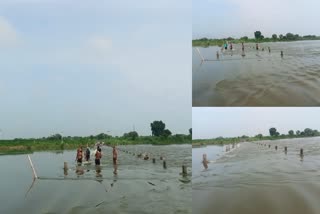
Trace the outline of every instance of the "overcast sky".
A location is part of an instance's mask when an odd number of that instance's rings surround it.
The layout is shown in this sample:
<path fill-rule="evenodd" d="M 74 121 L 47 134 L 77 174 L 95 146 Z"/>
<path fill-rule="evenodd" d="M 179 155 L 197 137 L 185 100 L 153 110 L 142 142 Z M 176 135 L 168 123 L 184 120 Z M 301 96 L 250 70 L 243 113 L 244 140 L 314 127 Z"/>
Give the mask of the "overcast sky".
<path fill-rule="evenodd" d="M 319 11 L 320 5 L 320 0 L 306 0 L 302 1 L 282 0 L 270 0 L 266 1 L 258 0 L 193 0 L 192 11 L 193 33 L 193 38 L 209 37 L 210 38 L 223 38 L 231 36 L 238 38 L 242 36 L 254 37 L 254 31 L 260 30 L 264 36 L 270 37 L 273 33 L 280 34 L 285 34 L 289 32 L 296 34 L 303 35 L 311 34 L 320 35 L 320 28 L 315 25 L 320 19 L 320 15 Z"/>
<path fill-rule="evenodd" d="M 212 107 L 208 108 L 192 108 L 193 139 L 206 139 L 215 138 L 220 136 L 227 137 L 235 137 L 244 135 L 253 136 L 258 134 L 269 135 L 269 128 L 274 127 L 277 129 L 280 134 L 287 134 L 289 130 L 303 130 L 307 128 L 320 130 L 320 108 L 318 107 L 313 108 L 307 107 L 258 107 L 254 108 L 246 107 Z"/>
<path fill-rule="evenodd" d="M 87 135 L 110 131 L 111 135 L 119 135 L 132 130 L 134 125 L 140 135 L 151 135 L 150 123 L 155 120 L 162 120 L 173 133 L 187 133 L 191 125 L 191 48 L 190 41 L 192 36 L 191 15 L 191 1 L 179 0 L 136 0 L 108 1 L 66 0 L 62 1 L 46 0 L 1 0 L 0 6 L 0 127 L 3 138 L 30 137 L 40 137 L 62 132 L 65 135 Z"/>

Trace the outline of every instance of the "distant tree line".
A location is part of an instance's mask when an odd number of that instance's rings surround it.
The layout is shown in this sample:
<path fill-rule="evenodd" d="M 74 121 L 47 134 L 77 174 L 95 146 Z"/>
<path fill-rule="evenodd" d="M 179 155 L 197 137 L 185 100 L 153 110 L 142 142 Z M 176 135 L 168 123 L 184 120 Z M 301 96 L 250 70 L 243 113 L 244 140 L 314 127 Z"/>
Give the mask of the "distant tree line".
<path fill-rule="evenodd" d="M 269 39 L 272 39 L 274 41 L 289 41 L 306 40 L 313 40 L 320 39 L 320 38 L 315 35 L 308 35 L 300 36 L 299 34 L 295 34 L 288 32 L 290 33 L 284 34 L 286 35 L 280 34 L 279 33 L 279 37 L 277 34 L 272 34 L 272 37 Z M 269 38 L 265 38 L 262 34 L 261 31 L 255 31 L 254 34 L 255 39 L 258 40 L 268 39 Z M 247 37 L 243 37 L 240 39 L 246 40 L 249 38 Z"/>
<path fill-rule="evenodd" d="M 247 37 L 249 36 L 244 36 L 239 39 L 231 37 L 222 38 L 218 39 L 210 39 L 205 37 L 198 39 L 196 39 L 192 40 L 192 45 L 195 46 L 201 46 L 205 47 L 213 45 L 216 46 L 222 46 L 226 41 L 234 43 L 249 42 L 270 42 L 285 41 L 289 41 L 310 40 L 320 40 L 320 36 L 312 35 L 307 35 L 301 36 L 298 34 L 296 34 L 289 32 L 285 34 L 281 34 L 277 35 L 278 34 L 272 34 L 272 36 L 268 38 L 263 35 L 261 31 L 255 31 L 253 35 L 255 36 L 252 38 Z"/>
<path fill-rule="evenodd" d="M 320 132 L 318 130 L 314 130 L 309 128 L 306 128 L 302 131 L 298 130 L 294 132 L 293 130 L 289 130 L 287 136 L 294 137 L 294 136 L 301 137 L 305 137 L 320 136 Z M 278 136 L 284 136 L 287 134 L 281 134 L 278 132 L 277 132 L 276 128 L 270 128 L 269 130 L 270 136 L 276 137 Z"/>
<path fill-rule="evenodd" d="M 96 135 L 92 135 L 84 137 L 76 136 L 63 136 L 59 133 L 51 135 L 47 137 L 43 137 L 39 139 L 45 140 L 54 141 L 61 141 L 62 139 L 69 140 L 67 139 L 74 140 L 88 139 L 93 140 L 105 140 L 113 138 L 121 138 L 134 141 L 138 139 L 139 139 L 139 135 L 137 131 L 132 131 L 125 133 L 120 137 L 109 135 L 105 133 L 101 133 Z M 153 138 L 154 137 L 169 138 L 167 137 L 173 136 L 171 131 L 168 129 L 166 129 L 166 125 L 163 121 L 159 120 L 161 121 L 153 121 L 150 125 Z M 191 137 L 192 135 L 192 128 L 188 129 L 189 135 L 179 134 L 174 135 L 174 137 L 180 138 L 186 136 Z M 30 138 L 27 140 L 38 140 L 35 138 Z M 21 138 L 17 138 L 13 140 L 24 140 Z"/>
<path fill-rule="evenodd" d="M 225 144 L 236 143 L 246 141 L 267 140 L 272 140 L 281 139 L 292 138 L 307 137 L 311 137 L 320 136 L 320 132 L 318 130 L 309 128 L 305 128 L 305 129 L 301 131 L 299 130 L 293 131 L 295 130 L 289 130 L 287 134 L 278 132 L 276 128 L 274 127 L 273 127 L 269 129 L 269 136 L 263 136 L 263 134 L 258 134 L 253 137 L 251 137 L 244 135 L 236 137 L 231 137 L 225 138 L 221 136 L 216 138 L 210 139 L 197 139 L 193 140 L 193 145 L 212 144 Z"/>

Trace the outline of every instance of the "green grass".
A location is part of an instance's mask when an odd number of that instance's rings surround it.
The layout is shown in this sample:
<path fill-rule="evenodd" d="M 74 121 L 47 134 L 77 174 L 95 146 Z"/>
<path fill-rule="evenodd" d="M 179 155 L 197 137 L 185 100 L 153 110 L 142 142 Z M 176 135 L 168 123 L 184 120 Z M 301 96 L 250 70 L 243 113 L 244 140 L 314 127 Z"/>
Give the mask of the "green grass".
<path fill-rule="evenodd" d="M 98 139 L 86 137 L 64 138 L 63 143 L 59 140 L 39 139 L 26 139 L 4 140 L 0 140 L 0 154 L 24 154 L 31 153 L 35 151 L 41 151 L 64 150 L 69 150 L 78 148 L 80 146 L 86 147 L 88 143 L 92 148 L 98 140 L 106 143 L 104 144 L 115 145 L 130 145 L 145 144 L 158 145 L 181 144 L 191 144 L 191 136 L 187 135 L 172 135 L 174 136 L 164 137 L 142 136 L 135 139 L 130 139 L 122 137 L 111 137 L 104 139 Z"/>
<path fill-rule="evenodd" d="M 312 137 L 316 137 L 314 136 L 299 136 L 295 135 L 291 136 L 287 135 L 283 135 L 281 136 L 264 136 L 260 138 L 258 137 L 243 137 L 225 138 L 221 138 L 223 137 L 212 139 L 196 139 L 192 140 L 192 145 L 193 147 L 209 145 L 225 145 L 234 143 L 247 142 L 259 141 L 266 140 L 271 140 L 288 139 L 299 138 Z"/>
<path fill-rule="evenodd" d="M 222 47 L 222 46 L 225 42 L 226 41 L 231 42 L 234 44 L 238 44 L 243 42 L 246 43 L 254 43 L 273 42 L 288 42 L 293 41 L 312 40 L 320 40 L 320 37 L 312 38 L 313 39 L 308 38 L 304 38 L 300 37 L 299 39 L 290 40 L 286 40 L 282 39 L 283 40 L 278 39 L 266 38 L 262 39 L 258 39 L 250 38 L 245 40 L 243 39 L 234 39 L 230 40 L 224 39 L 198 39 L 192 40 L 192 46 L 195 47 L 202 47 L 217 46 Z"/>

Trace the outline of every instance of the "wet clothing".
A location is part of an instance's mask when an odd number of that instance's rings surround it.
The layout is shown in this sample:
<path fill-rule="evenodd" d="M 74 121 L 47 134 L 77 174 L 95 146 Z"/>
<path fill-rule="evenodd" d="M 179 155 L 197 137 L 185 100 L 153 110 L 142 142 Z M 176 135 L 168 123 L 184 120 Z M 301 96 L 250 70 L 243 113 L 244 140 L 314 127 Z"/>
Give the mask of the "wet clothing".
<path fill-rule="evenodd" d="M 117 158 L 117 151 L 114 147 L 113 149 L 113 163 L 116 164 Z"/>
<path fill-rule="evenodd" d="M 227 50 L 228 45 L 225 43 L 224 46 L 225 50 Z"/>
<path fill-rule="evenodd" d="M 88 147 L 86 150 L 85 158 L 86 156 L 86 161 L 89 161 L 90 157 L 90 150 Z"/>
<path fill-rule="evenodd" d="M 77 152 L 77 157 L 76 158 L 78 163 L 82 163 L 82 157 L 83 159 L 82 154 L 82 150 L 78 149 Z"/>
<path fill-rule="evenodd" d="M 100 159 L 95 159 L 95 165 L 100 165 Z"/>
<path fill-rule="evenodd" d="M 97 151 L 95 155 L 95 163 L 96 165 L 100 165 L 100 160 L 102 156 L 101 152 L 99 151 Z"/>

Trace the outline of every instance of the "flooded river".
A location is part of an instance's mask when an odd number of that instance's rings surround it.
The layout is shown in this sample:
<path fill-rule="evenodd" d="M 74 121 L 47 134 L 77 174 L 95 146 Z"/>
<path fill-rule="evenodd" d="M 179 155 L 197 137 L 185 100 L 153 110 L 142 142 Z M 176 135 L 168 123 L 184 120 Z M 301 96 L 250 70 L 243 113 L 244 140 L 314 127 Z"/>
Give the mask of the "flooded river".
<path fill-rule="evenodd" d="M 193 149 L 193 190 L 192 194 L 193 202 L 193 213 L 240 214 L 281 214 L 285 213 L 298 214 L 315 214 L 320 213 L 320 206 L 319 202 L 320 192 L 320 137 L 315 138 L 306 138 L 271 141 L 262 141 L 255 143 L 241 143 L 239 148 L 234 149 L 227 153 L 219 146 L 211 146 Z M 209 160 L 214 160 L 209 166 L 208 170 L 204 170 L 201 161 L 202 153 L 207 153 Z M 302 147 L 304 151 L 304 155 L 302 159 L 299 154 Z M 287 155 L 284 151 L 285 146 L 287 146 Z"/>
<path fill-rule="evenodd" d="M 0 165 L 2 169 L 0 187 L 1 191 L 0 200 L 0 213 L 18 214 L 23 213 L 43 214 L 56 213 L 130 213 L 191 213 L 192 192 L 191 179 L 191 145 L 179 145 L 162 146 L 140 145 L 136 146 L 119 146 L 124 151 L 131 151 L 128 153 L 119 151 L 117 170 L 117 175 L 113 174 L 114 168 L 112 161 L 112 149 L 108 147 L 102 147 L 103 156 L 101 168 L 101 172 L 97 174 L 94 165 L 83 166 L 84 175 L 76 175 L 75 151 L 66 151 L 62 153 L 48 152 L 37 152 L 30 155 L 39 177 L 28 192 L 32 182 L 32 171 L 26 155 L 10 155 L 0 156 Z M 156 163 L 152 163 L 152 160 L 145 160 L 135 157 L 131 152 L 147 152 L 156 157 Z M 180 176 L 182 164 L 187 165 L 190 174 L 185 177 Z M 158 158 L 162 154 L 166 157 L 167 169 L 163 169 L 163 162 Z M 64 176 L 63 165 L 64 161 L 68 162 L 70 168 Z"/>
<path fill-rule="evenodd" d="M 201 58 L 196 48 L 193 48 L 193 106 L 320 106 L 320 41 L 300 41 L 296 42 L 260 43 L 261 50 L 257 51 L 252 43 L 245 44 L 245 56 L 242 57 L 241 44 L 234 44 L 235 51 L 228 50 L 221 52 L 220 47 L 198 48 L 203 58 L 210 61 L 201 62 Z M 285 53 L 282 59 L 280 55 L 281 49 Z M 219 51 L 219 60 L 216 59 L 216 51 Z M 271 48 L 271 52 L 269 54 L 267 46 Z"/>

